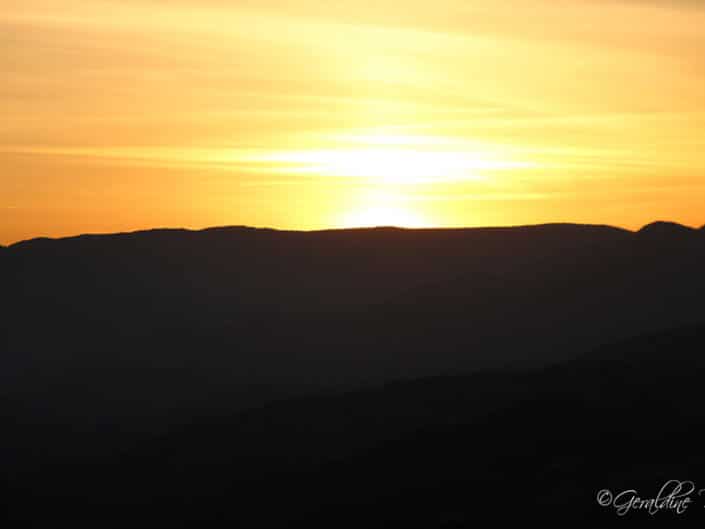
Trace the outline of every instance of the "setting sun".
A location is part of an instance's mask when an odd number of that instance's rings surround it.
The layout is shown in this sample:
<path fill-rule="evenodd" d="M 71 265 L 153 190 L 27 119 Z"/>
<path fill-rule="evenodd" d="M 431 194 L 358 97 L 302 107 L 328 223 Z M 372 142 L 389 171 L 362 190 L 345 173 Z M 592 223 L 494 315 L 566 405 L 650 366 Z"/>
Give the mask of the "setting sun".
<path fill-rule="evenodd" d="M 422 219 L 411 212 L 400 207 L 388 206 L 374 206 L 358 211 L 352 212 L 344 217 L 341 227 L 372 227 L 389 226 L 413 228 L 427 227 L 427 225 Z"/>
<path fill-rule="evenodd" d="M 388 186 L 386 191 L 379 190 L 362 192 L 352 201 L 337 223 L 338 227 L 345 228 L 390 226 L 410 228 L 418 228 L 429 227 L 434 224 L 424 215 L 419 207 L 414 206 L 402 189 L 396 189 Z"/>

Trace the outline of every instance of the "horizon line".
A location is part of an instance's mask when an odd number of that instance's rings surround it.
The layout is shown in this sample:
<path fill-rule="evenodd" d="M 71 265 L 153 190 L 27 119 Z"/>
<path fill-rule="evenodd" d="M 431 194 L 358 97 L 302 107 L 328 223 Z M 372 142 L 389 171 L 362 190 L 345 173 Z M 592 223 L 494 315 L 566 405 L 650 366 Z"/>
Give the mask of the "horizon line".
<path fill-rule="evenodd" d="M 601 223 L 559 222 L 548 222 L 532 224 L 467 226 L 439 226 L 409 227 L 392 225 L 362 226 L 310 229 L 287 229 L 268 226 L 260 226 L 241 224 L 208 226 L 203 228 L 171 227 L 159 227 L 110 232 L 85 232 L 72 235 L 56 236 L 38 236 L 19 240 L 6 244 L 0 244 L 0 248 L 8 249 L 18 245 L 29 243 L 35 241 L 58 241 L 94 237 L 110 237 L 143 234 L 158 232 L 178 232 L 199 233 L 220 230 L 255 230 L 285 233 L 296 233 L 309 234 L 335 232 L 368 231 L 379 230 L 392 230 L 416 232 L 443 231 L 494 230 L 503 230 L 557 226 L 565 226 L 607 228 L 634 234 L 639 233 L 649 226 L 660 225 L 669 225 L 696 232 L 705 229 L 705 225 L 699 226 L 692 226 L 669 220 L 655 220 L 645 224 L 636 230 L 614 225 Z"/>

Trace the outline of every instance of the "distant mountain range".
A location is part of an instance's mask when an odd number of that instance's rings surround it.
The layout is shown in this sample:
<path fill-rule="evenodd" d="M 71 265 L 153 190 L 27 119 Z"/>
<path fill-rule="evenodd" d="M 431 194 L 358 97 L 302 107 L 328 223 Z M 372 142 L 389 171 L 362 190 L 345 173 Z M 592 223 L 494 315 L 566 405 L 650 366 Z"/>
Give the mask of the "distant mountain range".
<path fill-rule="evenodd" d="M 255 526 L 291 526 L 292 521 L 325 525 L 326 516 L 337 517 L 335 526 L 363 527 L 366 514 L 390 521 L 388 526 L 461 527 L 471 518 L 513 517 L 494 495 L 484 495 L 481 508 L 469 509 L 465 494 L 481 497 L 485 480 L 497 489 L 522 488 L 517 504 L 527 517 L 601 517 L 605 512 L 583 496 L 598 486 L 652 485 L 650 480 L 705 477 L 695 443 L 701 440 L 699 380 L 705 316 L 705 231 L 660 221 L 635 232 L 610 227 L 562 224 L 510 228 L 405 230 L 396 228 L 295 232 L 237 227 L 198 231 L 170 230 L 27 241 L 2 248 L 0 256 L 4 312 L 0 337 L 0 409 L 8 425 L 0 455 L 8 497 L 19 507 L 38 497 L 68 518 L 75 503 L 132 516 L 137 512 L 148 527 L 198 526 L 198 518 Z M 239 509 L 235 487 L 251 480 L 252 493 Z M 269 496 L 287 509 L 269 509 L 260 502 Z M 336 496 L 320 483 L 335 483 Z"/>

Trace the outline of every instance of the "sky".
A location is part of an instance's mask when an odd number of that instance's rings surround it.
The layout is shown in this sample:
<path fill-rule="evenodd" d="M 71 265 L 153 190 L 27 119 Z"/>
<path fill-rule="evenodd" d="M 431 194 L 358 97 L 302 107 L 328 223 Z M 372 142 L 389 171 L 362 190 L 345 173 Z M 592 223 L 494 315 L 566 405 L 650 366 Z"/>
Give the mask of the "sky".
<path fill-rule="evenodd" d="M 656 219 L 668 219 L 695 226 L 705 225 L 705 5 L 697 0 L 437 0 L 433 2 L 414 0 L 0 0 L 0 245 L 34 237 L 127 231 L 150 228 L 244 225 L 304 230 L 374 225 L 428 226 L 478 226 L 570 222 L 610 224 L 633 229 Z"/>

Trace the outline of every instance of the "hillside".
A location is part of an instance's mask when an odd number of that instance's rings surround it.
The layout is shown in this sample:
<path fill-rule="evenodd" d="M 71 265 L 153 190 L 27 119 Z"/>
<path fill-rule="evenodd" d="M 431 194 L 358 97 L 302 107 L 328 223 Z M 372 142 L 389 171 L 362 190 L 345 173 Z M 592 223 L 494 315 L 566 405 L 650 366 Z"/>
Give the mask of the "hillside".
<path fill-rule="evenodd" d="M 655 497 L 662 485 L 672 479 L 705 483 L 705 459 L 702 453 L 705 424 L 700 408 L 705 396 L 701 378 L 705 364 L 705 326 L 697 325 L 611 344 L 569 362 L 537 370 L 498 371 L 393 383 L 366 390 L 316 393 L 307 397 L 275 402 L 259 409 L 202 419 L 100 461 L 85 466 L 59 465 L 43 472 L 41 484 L 21 482 L 15 490 L 33 490 L 31 498 L 42 498 L 51 515 L 89 524 L 103 513 L 112 513 L 102 527 L 195 527 L 215 523 L 241 527 L 330 527 L 357 527 L 381 524 L 392 527 L 470 527 L 475 520 L 572 520 L 572 526 L 642 525 L 651 515 L 636 511 L 621 519 L 612 509 L 597 506 L 596 491 L 636 489 L 644 497 Z M 702 500 L 693 494 L 694 505 L 682 515 L 664 511 L 655 515 L 656 522 L 702 523 Z M 36 521 L 45 519 L 30 508 L 17 511 Z"/>

